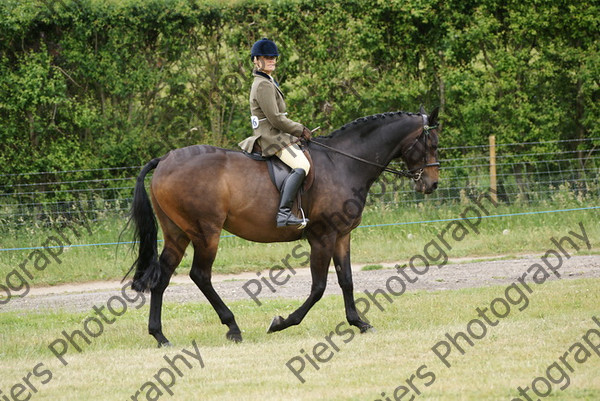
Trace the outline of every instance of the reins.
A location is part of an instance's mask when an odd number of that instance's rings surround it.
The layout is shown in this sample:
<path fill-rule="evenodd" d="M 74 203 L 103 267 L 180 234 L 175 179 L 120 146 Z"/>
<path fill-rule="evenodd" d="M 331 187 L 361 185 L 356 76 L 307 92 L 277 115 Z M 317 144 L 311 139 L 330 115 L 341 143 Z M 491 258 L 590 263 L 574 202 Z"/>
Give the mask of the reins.
<path fill-rule="evenodd" d="M 310 142 L 320 146 L 329 150 L 347 157 L 361 162 L 367 164 L 381 168 L 382 170 L 396 175 L 413 179 L 415 181 L 419 181 L 425 168 L 430 167 L 440 167 L 440 162 L 430 163 L 425 163 L 423 166 L 409 170 L 399 170 L 391 168 L 376 162 L 370 161 L 324 144 L 316 141 L 310 140 Z M 412 146 L 407 150 L 411 150 L 416 144 L 423 134 L 429 135 L 431 129 L 437 128 L 437 126 L 430 127 L 430 126 L 424 124 L 422 133 L 417 138 Z"/>

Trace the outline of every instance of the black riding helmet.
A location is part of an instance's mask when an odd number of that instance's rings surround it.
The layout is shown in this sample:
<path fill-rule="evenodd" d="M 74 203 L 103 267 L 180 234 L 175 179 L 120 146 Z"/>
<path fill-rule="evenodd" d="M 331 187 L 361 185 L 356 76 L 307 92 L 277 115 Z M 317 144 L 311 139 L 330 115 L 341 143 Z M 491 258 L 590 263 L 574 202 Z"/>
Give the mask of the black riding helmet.
<path fill-rule="evenodd" d="M 273 41 L 266 38 L 262 38 L 254 43 L 251 49 L 251 53 L 250 56 L 252 60 L 255 57 L 261 56 L 274 57 L 278 57 L 279 55 L 278 50 L 276 45 Z"/>

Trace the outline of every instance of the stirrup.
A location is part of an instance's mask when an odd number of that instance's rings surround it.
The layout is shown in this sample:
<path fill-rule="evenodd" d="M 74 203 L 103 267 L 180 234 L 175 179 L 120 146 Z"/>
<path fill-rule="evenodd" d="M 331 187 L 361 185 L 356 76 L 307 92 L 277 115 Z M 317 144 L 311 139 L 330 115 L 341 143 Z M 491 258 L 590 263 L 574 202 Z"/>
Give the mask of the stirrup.
<path fill-rule="evenodd" d="M 278 212 L 276 224 L 278 228 L 297 226 L 300 230 L 305 228 L 309 222 L 309 221 L 306 217 L 302 208 L 300 209 L 302 216 L 301 220 L 296 216 L 290 210 L 283 212 L 282 211 Z"/>
<path fill-rule="evenodd" d="M 305 229 L 308 223 L 308 219 L 306 217 L 304 212 L 302 208 L 300 207 L 299 209 L 302 215 L 302 222 L 298 227 L 299 230 Z"/>
<path fill-rule="evenodd" d="M 309 220 L 305 218 L 303 212 L 303 216 L 302 220 L 298 219 L 295 215 L 291 214 L 283 216 L 278 214 L 278 218 L 276 224 L 278 228 L 291 227 L 296 226 L 300 230 L 305 228 L 308 224 Z M 283 217 L 280 221 L 279 217 Z M 285 220 L 282 219 L 285 218 Z"/>

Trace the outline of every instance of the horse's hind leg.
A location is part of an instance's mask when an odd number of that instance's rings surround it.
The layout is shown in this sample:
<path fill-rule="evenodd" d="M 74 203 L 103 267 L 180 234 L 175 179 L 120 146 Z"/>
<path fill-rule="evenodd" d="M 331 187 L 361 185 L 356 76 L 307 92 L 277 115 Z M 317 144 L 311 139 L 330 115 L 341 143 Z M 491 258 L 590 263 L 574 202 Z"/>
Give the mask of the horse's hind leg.
<path fill-rule="evenodd" d="M 151 290 L 150 311 L 149 318 L 148 331 L 157 341 L 159 346 L 170 346 L 171 344 L 162 332 L 162 322 L 161 317 L 163 297 L 164 292 L 170 281 L 171 276 L 183 257 L 185 247 L 189 243 L 189 239 L 186 241 L 180 240 L 178 247 L 172 247 L 167 245 L 167 240 L 165 237 L 165 247 L 162 252 L 159 260 L 161 268 L 161 274 L 160 279 L 156 286 Z M 183 244 L 185 241 L 185 246 Z"/>
<path fill-rule="evenodd" d="M 171 344 L 162 332 L 162 326 L 161 317 L 163 297 L 164 292 L 176 267 L 179 265 L 185 253 L 185 250 L 190 241 L 183 231 L 178 227 L 163 213 L 161 209 L 155 206 L 156 213 L 160 221 L 163 232 L 164 240 L 164 247 L 159 259 L 161 269 L 161 273 L 159 282 L 151 291 L 150 309 L 148 329 L 150 334 L 157 340 L 159 346 L 170 346 Z"/>
<path fill-rule="evenodd" d="M 222 324 L 227 325 L 229 329 L 226 335 L 227 338 L 235 342 L 242 342 L 241 332 L 230 309 L 224 303 L 213 287 L 211 280 L 211 274 L 212 266 L 216 256 L 219 240 L 220 230 L 216 230 L 210 236 L 202 234 L 192 240 L 194 247 L 194 257 L 192 266 L 190 272 L 190 276 L 214 308 L 219 317 Z"/>

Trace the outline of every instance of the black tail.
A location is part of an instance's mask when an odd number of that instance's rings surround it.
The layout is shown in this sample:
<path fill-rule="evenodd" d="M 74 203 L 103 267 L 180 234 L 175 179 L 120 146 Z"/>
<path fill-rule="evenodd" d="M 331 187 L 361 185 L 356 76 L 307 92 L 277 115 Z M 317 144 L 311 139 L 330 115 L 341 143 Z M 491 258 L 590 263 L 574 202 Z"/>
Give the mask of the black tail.
<path fill-rule="evenodd" d="M 150 201 L 144 185 L 144 179 L 148 172 L 155 169 L 161 159 L 157 158 L 147 163 L 142 169 L 137 178 L 128 225 L 133 221 L 134 227 L 134 245 L 139 242 L 139 253 L 137 258 L 123 279 L 124 281 L 135 267 L 135 273 L 133 278 L 132 289 L 139 292 L 144 292 L 153 289 L 160 280 L 161 270 L 158 258 L 157 243 L 157 222 Z"/>

